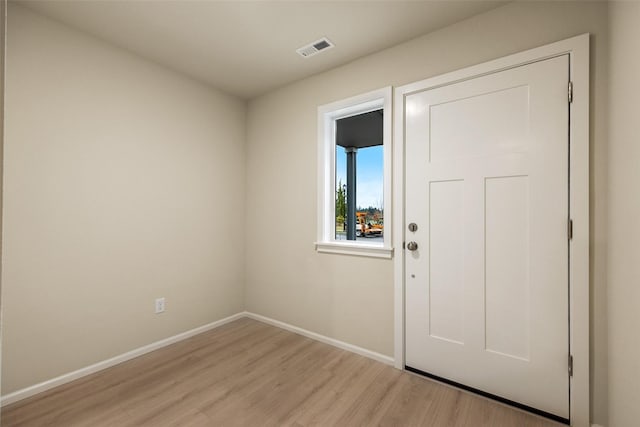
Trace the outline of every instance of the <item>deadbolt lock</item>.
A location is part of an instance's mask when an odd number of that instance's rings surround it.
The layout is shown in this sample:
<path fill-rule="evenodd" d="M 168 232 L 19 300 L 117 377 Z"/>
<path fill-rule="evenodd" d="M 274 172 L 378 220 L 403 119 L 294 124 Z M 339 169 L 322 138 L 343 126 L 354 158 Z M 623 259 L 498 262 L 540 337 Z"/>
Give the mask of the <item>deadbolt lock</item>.
<path fill-rule="evenodd" d="M 410 223 L 408 226 L 409 231 L 414 232 L 416 232 L 418 228 L 418 227 L 416 223 Z"/>

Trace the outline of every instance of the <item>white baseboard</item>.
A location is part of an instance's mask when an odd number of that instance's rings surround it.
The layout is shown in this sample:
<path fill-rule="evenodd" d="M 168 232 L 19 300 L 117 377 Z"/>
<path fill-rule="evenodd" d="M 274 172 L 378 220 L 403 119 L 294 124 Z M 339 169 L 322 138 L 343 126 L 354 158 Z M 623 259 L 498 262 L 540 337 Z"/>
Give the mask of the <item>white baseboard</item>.
<path fill-rule="evenodd" d="M 284 329 L 333 346 L 348 351 L 361 355 L 392 366 L 394 365 L 394 358 L 341 341 L 313 332 L 264 316 L 249 312 L 245 312 L 246 317 Z"/>
<path fill-rule="evenodd" d="M 604 427 L 604 426 L 597 424 L 591 424 L 591 427 Z"/>
<path fill-rule="evenodd" d="M 307 337 L 372 359 L 393 366 L 395 360 L 391 357 L 313 332 L 283 322 L 250 312 L 240 312 L 228 317 L 155 342 L 114 357 L 57 377 L 8 394 L 0 398 L 0 406 L 5 406 L 83 377 L 111 367 L 156 350 L 218 327 L 238 319 L 246 317 L 302 335 Z"/>
<path fill-rule="evenodd" d="M 164 339 L 155 342 L 114 357 L 54 378 L 25 388 L 6 395 L 1 397 L 0 404 L 3 407 L 42 392 L 116 365 L 169 345 L 221 326 L 232 321 L 245 317 L 245 313 L 241 312 L 233 315 Z"/>

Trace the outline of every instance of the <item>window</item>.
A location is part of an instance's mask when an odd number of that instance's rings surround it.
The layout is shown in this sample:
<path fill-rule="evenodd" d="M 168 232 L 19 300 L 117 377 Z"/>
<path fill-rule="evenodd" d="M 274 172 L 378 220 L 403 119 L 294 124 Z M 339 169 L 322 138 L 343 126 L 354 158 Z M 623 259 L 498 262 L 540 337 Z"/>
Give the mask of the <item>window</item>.
<path fill-rule="evenodd" d="M 389 87 L 319 107 L 318 112 L 318 147 L 319 151 L 318 184 L 319 210 L 317 251 L 324 252 L 391 258 L 391 184 L 390 180 L 391 156 L 391 88 Z"/>

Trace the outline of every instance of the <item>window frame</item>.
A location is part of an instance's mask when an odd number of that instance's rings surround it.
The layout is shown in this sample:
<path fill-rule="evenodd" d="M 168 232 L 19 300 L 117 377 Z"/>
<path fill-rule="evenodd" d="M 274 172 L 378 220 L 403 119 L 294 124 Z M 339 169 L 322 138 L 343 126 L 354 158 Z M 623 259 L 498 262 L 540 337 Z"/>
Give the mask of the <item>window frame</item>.
<path fill-rule="evenodd" d="M 393 257 L 392 236 L 392 149 L 392 86 L 383 88 L 338 101 L 323 105 L 318 107 L 318 216 L 316 250 L 320 253 L 329 253 L 364 256 L 389 259 Z M 382 245 L 359 241 L 335 240 L 335 196 L 336 146 L 335 142 L 336 128 L 336 120 L 361 114 L 379 109 L 383 109 L 383 204 L 384 226 L 383 241 Z"/>

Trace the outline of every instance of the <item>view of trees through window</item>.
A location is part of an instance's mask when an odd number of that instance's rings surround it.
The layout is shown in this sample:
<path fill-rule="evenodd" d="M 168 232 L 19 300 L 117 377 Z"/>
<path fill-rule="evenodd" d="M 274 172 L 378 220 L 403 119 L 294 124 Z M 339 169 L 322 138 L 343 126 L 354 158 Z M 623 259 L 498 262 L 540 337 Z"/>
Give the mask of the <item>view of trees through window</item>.
<path fill-rule="evenodd" d="M 348 240 L 347 225 L 350 219 L 356 223 L 355 240 L 382 243 L 384 230 L 383 201 L 383 145 L 369 147 L 358 149 L 356 153 L 356 162 L 355 197 L 356 203 L 355 218 L 348 218 L 347 197 L 349 191 L 355 191 L 347 186 L 347 153 L 344 147 L 336 146 L 336 163 L 335 216 L 336 224 L 335 240 Z"/>

